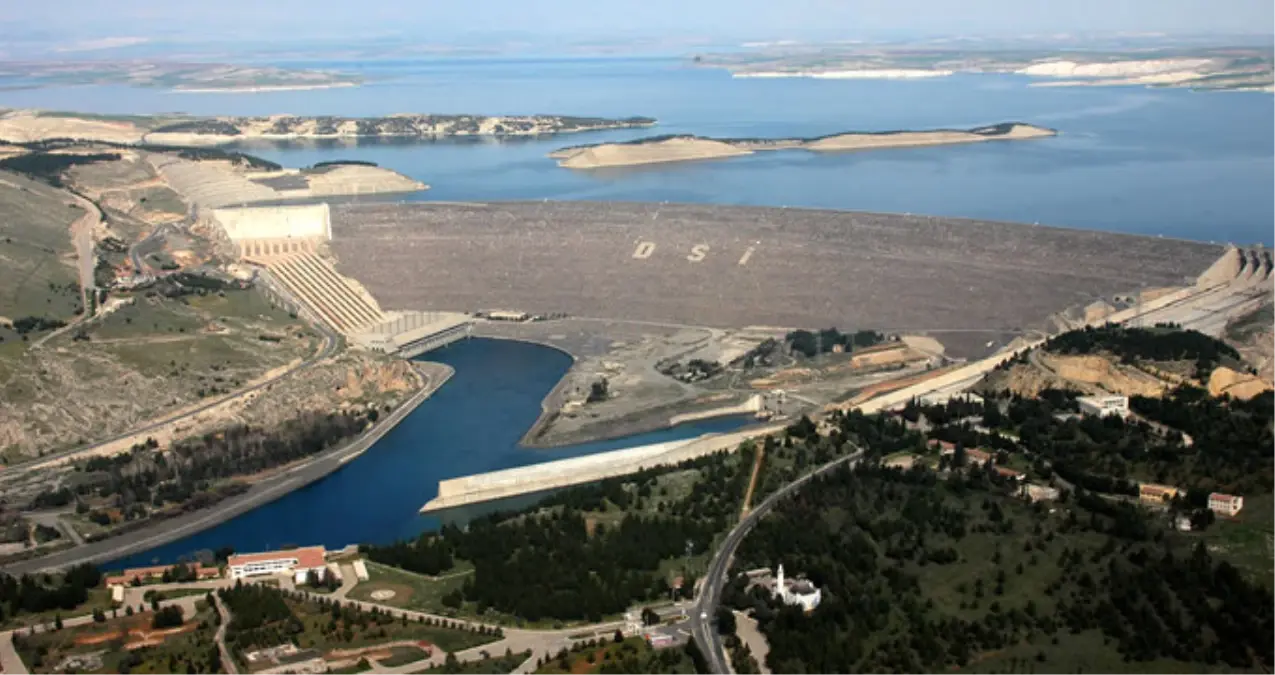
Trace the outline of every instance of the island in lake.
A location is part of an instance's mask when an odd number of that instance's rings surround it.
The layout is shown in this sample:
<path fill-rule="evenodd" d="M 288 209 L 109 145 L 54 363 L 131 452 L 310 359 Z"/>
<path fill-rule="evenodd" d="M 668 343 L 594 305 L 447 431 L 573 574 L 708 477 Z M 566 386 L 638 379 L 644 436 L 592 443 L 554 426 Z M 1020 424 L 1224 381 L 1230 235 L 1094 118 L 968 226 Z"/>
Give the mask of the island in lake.
<path fill-rule="evenodd" d="M 849 151 L 982 142 L 997 140 L 1019 140 L 1056 136 L 1056 130 L 1019 122 L 1008 122 L 966 130 L 945 129 L 916 131 L 848 132 L 812 138 L 747 139 L 719 139 L 689 135 L 665 135 L 624 142 L 612 142 L 563 148 L 548 154 L 563 167 L 577 169 L 593 169 L 683 161 L 714 159 L 751 154 L 758 151 L 797 149 L 821 152 Z"/>
<path fill-rule="evenodd" d="M 102 115 L 26 110 L 18 110 L 0 114 L 0 138 L 12 142 L 38 142 L 53 139 L 67 139 L 118 143 L 193 146 L 218 145 L 251 140 L 342 139 L 397 137 L 430 139 L 463 136 L 532 136 L 609 129 L 650 127 L 657 121 L 647 117 L 608 118 L 548 115 L 498 116 L 475 115 L 399 114 L 380 117 L 298 116 L 291 115 L 198 117 L 182 115 Z"/>

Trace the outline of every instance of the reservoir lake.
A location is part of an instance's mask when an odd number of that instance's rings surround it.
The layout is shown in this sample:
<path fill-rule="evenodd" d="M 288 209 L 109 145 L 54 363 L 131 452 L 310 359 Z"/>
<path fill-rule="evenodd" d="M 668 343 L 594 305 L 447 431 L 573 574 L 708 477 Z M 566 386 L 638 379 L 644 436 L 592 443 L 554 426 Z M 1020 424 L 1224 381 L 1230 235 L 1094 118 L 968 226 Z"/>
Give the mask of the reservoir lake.
<path fill-rule="evenodd" d="M 110 569 L 175 561 L 199 551 L 229 546 L 240 552 L 268 550 L 289 545 L 324 545 L 330 548 L 355 543 L 386 543 L 439 527 L 443 519 L 464 521 L 482 513 L 530 504 L 534 496 L 460 508 L 427 517 L 417 510 L 436 495 L 439 480 L 547 461 L 737 429 L 752 419 L 739 417 L 708 420 L 624 438 L 548 450 L 520 448 L 517 443 L 539 415 L 541 401 L 571 366 L 571 358 L 557 349 L 521 342 L 475 338 L 456 343 L 421 357 L 453 366 L 453 377 L 370 449 L 329 476 L 210 529 L 106 565 Z"/>
<path fill-rule="evenodd" d="M 0 92 L 0 106 L 114 113 L 184 112 L 207 115 L 268 115 L 272 114 L 378 116 L 396 113 L 553 114 L 618 117 L 641 115 L 659 119 L 655 128 L 593 132 L 545 138 L 254 143 L 241 148 L 291 167 L 340 158 L 373 161 L 433 186 L 411 200 L 627 200 L 813 207 L 960 216 L 1213 241 L 1272 244 L 1275 213 L 1274 96 L 1260 92 L 1195 92 L 1184 89 L 1129 87 L 1044 87 L 1030 78 L 1007 74 L 964 74 L 918 80 L 820 80 L 805 78 L 733 78 L 724 70 L 693 67 L 687 58 L 436 58 L 373 62 L 313 61 L 273 64 L 358 72 L 368 81 L 362 87 L 255 93 L 186 93 L 119 86 L 51 87 Z M 1058 129 L 1060 136 L 1041 140 L 844 153 L 768 152 L 733 159 L 586 172 L 562 169 L 545 154 L 568 145 L 681 133 L 720 137 L 809 137 L 853 130 L 964 128 L 1005 121 L 1021 121 Z"/>
<path fill-rule="evenodd" d="M 0 81 L 0 106 L 117 114 L 180 112 L 204 115 L 312 115 L 381 116 L 400 112 L 657 117 L 654 128 L 602 131 L 540 138 L 254 142 L 237 148 L 296 168 L 341 158 L 376 162 L 427 183 L 432 190 L 396 199 L 454 201 L 517 200 L 632 200 L 828 208 L 969 217 L 1211 241 L 1272 245 L 1275 220 L 1275 98 L 1271 94 L 1129 87 L 1042 87 L 1028 78 L 1003 74 L 966 74 L 918 80 L 735 79 L 722 70 L 691 67 L 685 58 L 436 58 L 371 62 L 313 61 L 272 65 L 357 71 L 368 80 L 364 87 L 254 93 L 184 93 L 114 85 L 3 89 L 21 82 Z M 114 563 L 110 567 L 168 562 L 202 549 L 264 550 L 289 545 L 385 542 L 438 527 L 439 519 L 417 515 L 417 509 L 436 494 L 439 479 L 738 428 L 744 419 L 709 421 L 622 439 L 548 451 L 517 448 L 517 441 L 536 419 L 542 398 L 570 367 L 570 357 L 549 348 L 521 343 L 474 339 L 425 356 L 455 366 L 455 376 L 364 455 L 317 482 L 209 530 Z M 546 154 L 564 146 L 674 133 L 722 137 L 808 137 L 857 130 L 965 128 L 1015 120 L 1058 129 L 1060 136 L 1039 140 L 833 154 L 786 150 L 724 160 L 583 172 L 559 168 Z M 488 504 L 444 516 L 461 520 L 497 507 Z"/>

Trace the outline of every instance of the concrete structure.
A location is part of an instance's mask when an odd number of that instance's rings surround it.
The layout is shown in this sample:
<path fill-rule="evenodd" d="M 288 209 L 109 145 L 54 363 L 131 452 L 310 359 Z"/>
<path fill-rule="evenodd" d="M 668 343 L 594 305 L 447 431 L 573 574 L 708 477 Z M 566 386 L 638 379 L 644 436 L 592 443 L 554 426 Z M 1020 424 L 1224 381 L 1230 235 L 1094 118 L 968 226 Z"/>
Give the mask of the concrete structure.
<path fill-rule="evenodd" d="M 1219 516 L 1234 517 L 1243 509 L 1243 497 L 1241 496 L 1218 493 L 1210 493 L 1208 500 L 1208 508 Z"/>
<path fill-rule="evenodd" d="M 221 226 L 229 239 L 237 245 L 241 256 L 251 259 L 258 259 L 294 252 L 286 249 L 288 244 L 305 242 L 311 244 L 328 242 L 332 237 L 330 208 L 326 203 L 305 205 L 240 208 L 222 208 L 210 210 L 211 217 Z"/>
<path fill-rule="evenodd" d="M 473 323 L 469 315 L 452 312 L 395 312 L 385 315 L 384 320 L 370 326 L 352 336 L 355 342 L 370 350 L 396 354 L 408 358 L 430 351 L 471 335 Z"/>
<path fill-rule="evenodd" d="M 765 579 L 761 583 L 770 588 L 770 596 L 777 597 L 786 605 L 801 607 L 802 611 L 813 612 L 824 598 L 824 593 L 807 579 L 798 578 L 794 579 L 784 578 L 784 565 L 780 564 L 774 579 Z"/>
<path fill-rule="evenodd" d="M 610 477 L 631 474 L 651 467 L 671 465 L 724 450 L 732 452 L 746 439 L 783 430 L 784 426 L 779 425 L 721 435 L 709 434 L 696 439 L 673 441 L 479 474 L 440 481 L 438 495 L 420 508 L 423 513 L 601 480 Z"/>
<path fill-rule="evenodd" d="M 1076 399 L 1078 405 L 1082 414 L 1094 415 L 1102 417 L 1116 415 L 1123 418 L 1129 416 L 1129 400 L 1127 396 L 1115 395 L 1107 396 L 1083 396 Z"/>
<path fill-rule="evenodd" d="M 1059 490 L 1050 486 L 1031 483 L 1024 483 L 1020 489 L 1020 494 L 1032 502 L 1041 501 L 1053 501 L 1058 499 L 1060 495 Z"/>
<path fill-rule="evenodd" d="M 324 579 L 327 571 L 324 547 L 314 546 L 290 550 L 237 555 L 230 556 L 227 563 L 231 579 L 241 579 L 253 576 L 287 573 L 292 573 L 295 583 L 304 583 L 312 570 L 320 579 Z"/>
<path fill-rule="evenodd" d="M 362 559 L 358 559 L 352 564 L 357 580 L 361 582 L 368 581 L 370 577 L 365 561 Z"/>
<path fill-rule="evenodd" d="M 1147 483 L 1143 483 L 1139 485 L 1139 499 L 1143 502 L 1153 504 L 1163 504 L 1175 498 L 1179 493 L 1179 489 L 1175 487 L 1171 486 Z"/>

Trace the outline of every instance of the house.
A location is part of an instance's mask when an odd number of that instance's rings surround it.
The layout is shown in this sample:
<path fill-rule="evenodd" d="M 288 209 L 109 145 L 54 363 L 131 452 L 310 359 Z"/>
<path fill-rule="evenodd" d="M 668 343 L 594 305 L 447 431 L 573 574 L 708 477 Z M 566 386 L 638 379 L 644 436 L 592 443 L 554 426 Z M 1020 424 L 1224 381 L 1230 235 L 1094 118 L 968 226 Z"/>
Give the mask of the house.
<path fill-rule="evenodd" d="M 972 448 L 965 451 L 966 460 L 967 464 L 984 465 L 990 461 L 994 461 L 993 455 L 989 453 L 976 448 Z"/>
<path fill-rule="evenodd" d="M 1139 485 L 1139 498 L 1142 502 L 1156 504 L 1163 504 L 1175 498 L 1179 493 L 1178 488 L 1171 486 L 1147 483 L 1143 483 Z"/>
<path fill-rule="evenodd" d="M 1024 483 L 1020 490 L 1020 494 L 1032 502 L 1043 501 L 1053 501 L 1058 499 L 1060 494 L 1059 490 L 1050 486 L 1031 483 Z"/>
<path fill-rule="evenodd" d="M 326 551 L 322 546 L 313 546 L 283 551 L 266 552 L 231 556 L 227 562 L 231 578 L 238 579 L 254 576 L 287 573 L 292 574 L 296 583 L 304 583 L 312 570 L 320 579 L 324 579 L 327 571 L 325 559 Z"/>
<path fill-rule="evenodd" d="M 161 565 L 157 566 L 125 569 L 121 574 L 106 577 L 105 582 L 106 587 L 121 586 L 163 581 L 164 574 L 178 565 Z M 185 567 L 194 573 L 195 580 L 203 580 L 220 577 L 222 573 L 218 567 L 208 567 L 198 563 L 191 563 Z"/>
<path fill-rule="evenodd" d="M 939 449 L 941 455 L 946 456 L 953 454 L 955 450 L 955 444 L 953 443 L 936 439 L 931 439 L 927 442 L 927 446 L 931 449 Z"/>
<path fill-rule="evenodd" d="M 1081 413 L 1103 417 L 1114 415 L 1126 418 L 1129 414 L 1128 396 L 1111 395 L 1113 396 L 1087 396 L 1077 397 L 1076 401 L 1080 409 Z"/>
<path fill-rule="evenodd" d="M 1208 508 L 1216 514 L 1220 516 L 1233 517 L 1239 513 L 1243 507 L 1243 497 L 1221 493 L 1210 493 L 1208 500 Z"/>
<path fill-rule="evenodd" d="M 996 466 L 994 470 L 999 476 L 1015 481 L 1020 482 L 1026 478 L 1026 474 L 1025 473 L 1004 467 Z"/>

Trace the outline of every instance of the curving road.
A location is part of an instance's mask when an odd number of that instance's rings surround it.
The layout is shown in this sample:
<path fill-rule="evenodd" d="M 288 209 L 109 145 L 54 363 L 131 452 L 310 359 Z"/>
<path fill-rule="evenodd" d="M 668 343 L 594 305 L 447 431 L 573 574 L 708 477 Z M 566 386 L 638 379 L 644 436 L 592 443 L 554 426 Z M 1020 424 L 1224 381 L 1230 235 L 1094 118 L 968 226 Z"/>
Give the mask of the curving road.
<path fill-rule="evenodd" d="M 792 494 L 814 478 L 830 471 L 843 464 L 856 464 L 865 452 L 859 447 L 854 452 L 826 463 L 781 488 L 767 498 L 740 521 L 726 536 L 710 563 L 702 584 L 700 595 L 692 609 L 691 625 L 693 638 L 697 643 L 708 662 L 710 673 L 731 673 L 720 637 L 712 620 L 720 603 L 720 592 L 726 582 L 726 576 L 736 549 L 753 527 L 784 498 Z"/>

